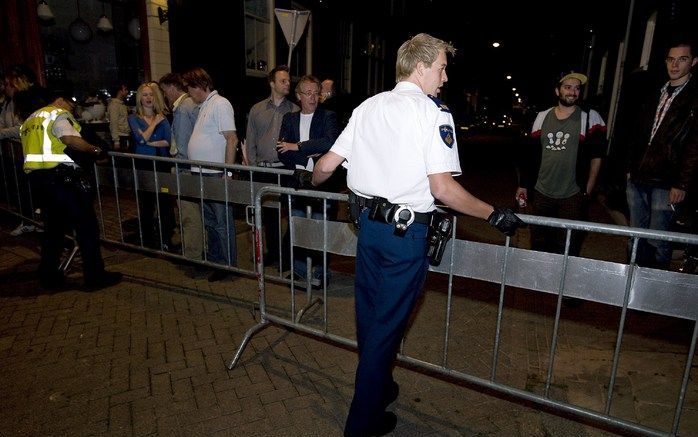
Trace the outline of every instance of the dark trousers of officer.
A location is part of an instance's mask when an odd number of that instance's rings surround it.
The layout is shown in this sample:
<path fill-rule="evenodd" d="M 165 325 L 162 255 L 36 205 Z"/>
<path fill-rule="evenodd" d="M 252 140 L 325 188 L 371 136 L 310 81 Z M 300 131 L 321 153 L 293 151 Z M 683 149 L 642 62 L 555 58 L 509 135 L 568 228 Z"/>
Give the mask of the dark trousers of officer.
<path fill-rule="evenodd" d="M 34 170 L 28 175 L 32 186 L 32 191 L 37 197 L 44 219 L 44 229 L 39 272 L 40 280 L 49 282 L 59 277 L 59 270 L 60 260 L 64 247 L 65 235 L 75 231 L 76 240 L 81 252 L 84 275 L 84 280 L 88 282 L 96 280 L 105 271 L 99 244 L 99 228 L 93 205 L 94 193 L 82 191 L 73 185 L 65 183 L 54 168 L 48 170 Z"/>
<path fill-rule="evenodd" d="M 361 216 L 361 227 L 358 238 L 356 264 L 355 299 L 359 361 L 356 372 L 355 391 L 345 428 L 345 435 L 362 435 L 372 430 L 384 411 L 389 388 L 392 384 L 392 366 L 408 320 L 425 281 L 428 265 L 426 255 L 428 226 L 421 224 L 412 224 L 403 237 L 394 235 L 394 225 L 368 219 L 368 210 L 364 210 Z"/>

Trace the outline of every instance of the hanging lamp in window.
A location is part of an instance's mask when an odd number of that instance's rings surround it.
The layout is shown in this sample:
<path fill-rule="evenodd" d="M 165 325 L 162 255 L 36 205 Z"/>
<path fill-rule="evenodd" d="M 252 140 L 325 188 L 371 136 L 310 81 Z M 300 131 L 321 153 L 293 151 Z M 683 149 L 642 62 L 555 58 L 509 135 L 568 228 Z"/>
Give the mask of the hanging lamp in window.
<path fill-rule="evenodd" d="M 107 33 L 113 31 L 113 26 L 106 14 L 105 9 L 105 0 L 102 0 L 102 6 L 103 12 L 96 25 L 97 29 L 102 32 Z"/>
<path fill-rule="evenodd" d="M 78 17 L 69 25 L 69 31 L 71 38 L 78 42 L 85 43 L 91 39 L 93 34 L 91 29 L 88 23 L 81 18 L 80 13 L 79 0 L 76 0 L 77 12 Z"/>

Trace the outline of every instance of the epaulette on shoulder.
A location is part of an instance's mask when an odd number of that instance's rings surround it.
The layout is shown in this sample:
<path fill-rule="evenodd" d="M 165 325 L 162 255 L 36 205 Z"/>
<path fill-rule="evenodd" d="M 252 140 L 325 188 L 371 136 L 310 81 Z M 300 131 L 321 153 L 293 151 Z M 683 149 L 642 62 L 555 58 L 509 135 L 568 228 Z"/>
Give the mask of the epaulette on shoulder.
<path fill-rule="evenodd" d="M 428 96 L 436 105 L 441 111 L 449 113 L 451 112 L 447 105 L 444 103 L 438 98 L 434 96 L 429 94 Z"/>

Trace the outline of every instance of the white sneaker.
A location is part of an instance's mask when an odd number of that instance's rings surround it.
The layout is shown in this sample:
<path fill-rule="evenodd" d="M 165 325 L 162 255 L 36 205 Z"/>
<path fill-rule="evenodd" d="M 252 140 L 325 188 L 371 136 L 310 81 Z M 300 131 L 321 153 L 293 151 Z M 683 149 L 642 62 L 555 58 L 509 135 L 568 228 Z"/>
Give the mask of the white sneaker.
<path fill-rule="evenodd" d="M 32 232 L 36 231 L 36 227 L 33 225 L 25 225 L 24 223 L 20 223 L 17 228 L 16 228 L 9 233 L 13 236 L 18 236 L 24 233 Z"/>

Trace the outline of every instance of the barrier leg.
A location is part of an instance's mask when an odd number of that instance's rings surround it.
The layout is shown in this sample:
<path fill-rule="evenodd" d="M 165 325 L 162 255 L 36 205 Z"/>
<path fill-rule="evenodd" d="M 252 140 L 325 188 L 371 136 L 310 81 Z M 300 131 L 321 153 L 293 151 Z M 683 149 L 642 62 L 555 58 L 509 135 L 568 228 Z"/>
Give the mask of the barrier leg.
<path fill-rule="evenodd" d="M 269 326 L 269 321 L 263 320 L 257 324 L 250 328 L 245 334 L 234 356 L 228 365 L 228 369 L 231 370 L 238 364 L 240 358 L 251 338 L 254 335 L 258 332 Z"/>
<path fill-rule="evenodd" d="M 312 272 L 313 268 L 312 259 L 309 251 L 306 257 L 306 287 L 307 301 L 305 306 L 296 314 L 295 322 L 299 324 L 305 312 L 317 304 L 322 304 L 322 298 L 313 298 L 312 285 Z M 312 209 L 310 205 L 306 205 L 306 218 L 312 218 Z M 294 266 L 292 266 L 292 275 L 293 271 Z"/>
<path fill-rule="evenodd" d="M 65 273 L 69 267 L 76 254 L 79 249 L 77 243 L 75 243 L 75 244 L 67 258 L 61 263 L 59 267 L 59 271 Z"/>

